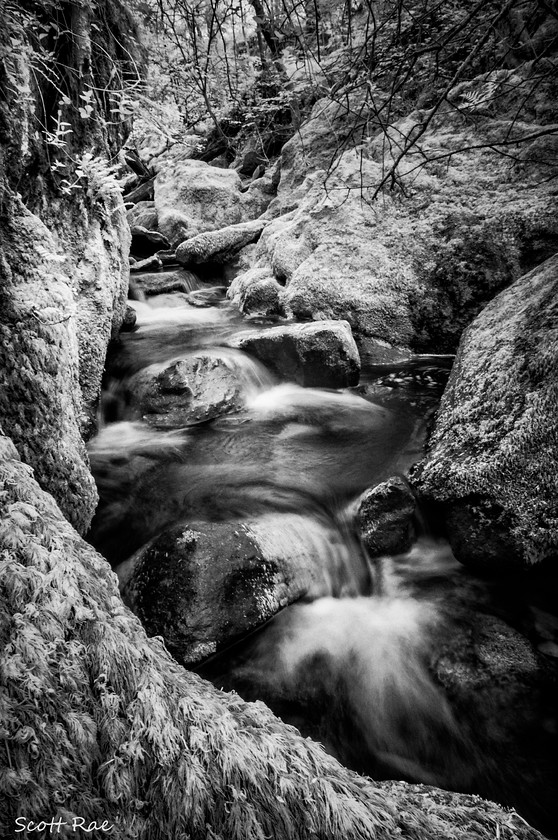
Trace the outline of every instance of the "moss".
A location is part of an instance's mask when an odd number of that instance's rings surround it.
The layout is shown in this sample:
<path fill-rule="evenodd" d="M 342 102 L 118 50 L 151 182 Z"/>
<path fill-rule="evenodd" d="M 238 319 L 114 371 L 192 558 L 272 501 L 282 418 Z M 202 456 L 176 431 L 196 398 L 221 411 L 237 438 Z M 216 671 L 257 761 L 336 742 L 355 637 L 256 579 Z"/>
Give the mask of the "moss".
<path fill-rule="evenodd" d="M 467 562 L 497 565 L 531 564 L 554 558 L 558 549 L 558 524 L 555 501 L 558 495 L 558 480 L 555 466 L 558 459 L 558 434 L 555 420 L 558 407 L 558 308 L 558 258 L 554 257 L 517 281 L 487 306 L 465 333 L 439 412 L 427 459 L 416 474 L 416 481 L 423 496 L 443 505 L 450 528 L 450 538 L 459 558 Z"/>

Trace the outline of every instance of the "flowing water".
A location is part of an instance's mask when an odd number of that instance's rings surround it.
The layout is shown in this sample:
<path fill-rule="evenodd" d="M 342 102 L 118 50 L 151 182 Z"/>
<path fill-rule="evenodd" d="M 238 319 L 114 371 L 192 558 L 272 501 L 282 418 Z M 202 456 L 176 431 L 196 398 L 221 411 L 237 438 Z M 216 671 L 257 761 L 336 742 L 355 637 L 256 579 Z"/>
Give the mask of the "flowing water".
<path fill-rule="evenodd" d="M 449 358 L 418 356 L 401 363 L 364 368 L 358 388 L 339 390 L 307 388 L 277 381 L 259 362 L 226 344 L 237 332 L 266 326 L 241 317 L 212 284 L 193 284 L 192 290 L 134 302 L 139 329 L 124 335 L 109 357 L 97 436 L 90 444 L 90 457 L 102 500 L 89 538 L 115 566 L 164 529 L 180 522 L 241 520 L 285 513 L 298 517 L 304 531 L 277 537 L 306 552 L 305 541 L 321 557 L 328 582 L 282 612 L 262 628 L 201 663 L 196 669 L 219 687 L 236 690 L 247 699 L 263 699 L 284 719 L 317 739 L 346 764 L 378 778 L 401 778 L 513 800 L 515 795 L 493 781 L 498 774 L 480 754 L 472 734 L 476 724 L 450 700 L 432 671 L 443 654 L 465 576 L 444 541 L 427 533 L 423 522 L 417 522 L 418 540 L 407 555 L 370 562 L 359 540 L 353 520 L 361 492 L 394 474 L 403 474 L 421 457 L 426 434 L 449 371 Z M 233 372 L 239 387 L 232 410 L 207 415 L 177 427 L 154 414 L 145 419 L 134 400 L 135 378 L 148 368 L 154 375 L 177 361 L 201 355 Z M 480 600 L 492 600 L 490 586 L 482 582 Z"/>

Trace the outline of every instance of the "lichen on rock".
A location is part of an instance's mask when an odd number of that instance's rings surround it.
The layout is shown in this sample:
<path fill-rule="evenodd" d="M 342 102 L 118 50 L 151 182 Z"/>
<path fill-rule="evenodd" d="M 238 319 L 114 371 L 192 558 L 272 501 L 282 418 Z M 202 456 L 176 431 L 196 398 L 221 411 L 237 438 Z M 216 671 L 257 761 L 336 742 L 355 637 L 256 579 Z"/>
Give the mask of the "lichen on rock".
<path fill-rule="evenodd" d="M 453 550 L 461 561 L 483 567 L 529 566 L 553 558 L 558 548 L 558 518 L 557 514 L 558 480 L 555 467 L 558 457 L 558 429 L 556 421 L 558 406 L 558 257 L 553 257 L 514 283 L 491 302 L 465 332 L 439 412 L 426 460 L 417 472 L 415 482 L 423 498 L 441 505 Z"/>

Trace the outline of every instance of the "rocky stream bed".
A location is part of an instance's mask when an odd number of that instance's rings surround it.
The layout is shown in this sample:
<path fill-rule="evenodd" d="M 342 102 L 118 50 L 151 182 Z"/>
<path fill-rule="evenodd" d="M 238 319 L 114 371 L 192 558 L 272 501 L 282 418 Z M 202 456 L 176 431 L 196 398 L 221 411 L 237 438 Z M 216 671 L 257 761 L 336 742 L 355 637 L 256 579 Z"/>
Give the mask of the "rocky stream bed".
<path fill-rule="evenodd" d="M 479 794 L 511 805 L 545 830 L 552 826 L 556 781 L 556 620 L 542 581 L 466 572 L 455 559 L 438 521 L 408 482 L 414 465 L 423 459 L 426 441 L 453 363 L 453 356 L 404 354 L 397 360 L 362 363 L 349 326 L 345 321 L 296 322 L 262 316 L 242 317 L 226 298 L 220 268 L 212 278 L 169 264 L 154 273 L 134 271 L 134 328 L 122 334 L 108 356 L 99 432 L 88 448 L 101 499 L 90 533 L 91 542 L 115 564 L 124 600 L 140 618 L 149 635 L 161 636 L 177 661 L 248 700 L 262 699 L 284 720 L 320 742 L 345 765 L 377 779 L 400 779 Z"/>

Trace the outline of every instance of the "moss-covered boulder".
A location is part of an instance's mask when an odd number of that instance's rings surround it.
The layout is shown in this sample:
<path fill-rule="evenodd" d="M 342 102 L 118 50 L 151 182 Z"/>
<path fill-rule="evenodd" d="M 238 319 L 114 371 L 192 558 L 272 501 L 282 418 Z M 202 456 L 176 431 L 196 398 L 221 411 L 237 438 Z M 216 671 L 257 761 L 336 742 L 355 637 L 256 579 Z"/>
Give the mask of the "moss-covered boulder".
<path fill-rule="evenodd" d="M 243 191 L 240 176 L 234 170 L 222 169 L 199 160 L 177 157 L 166 158 L 160 166 L 155 179 L 155 204 L 158 220 L 158 229 L 176 246 L 186 239 L 205 232 L 217 230 L 256 218 L 264 211 L 272 197 L 254 189 Z"/>
<path fill-rule="evenodd" d="M 426 459 L 414 479 L 423 498 L 440 506 L 454 553 L 462 562 L 485 568 L 526 567 L 555 558 L 558 548 L 558 474 L 558 438 L 556 417 L 558 409 L 558 257 L 553 257 L 496 297 L 465 332 L 439 412 Z"/>

